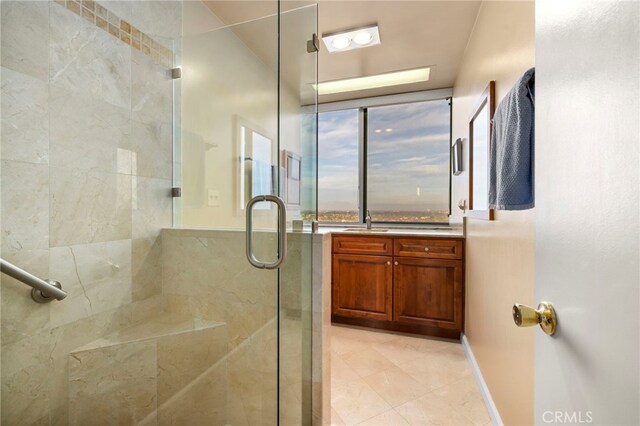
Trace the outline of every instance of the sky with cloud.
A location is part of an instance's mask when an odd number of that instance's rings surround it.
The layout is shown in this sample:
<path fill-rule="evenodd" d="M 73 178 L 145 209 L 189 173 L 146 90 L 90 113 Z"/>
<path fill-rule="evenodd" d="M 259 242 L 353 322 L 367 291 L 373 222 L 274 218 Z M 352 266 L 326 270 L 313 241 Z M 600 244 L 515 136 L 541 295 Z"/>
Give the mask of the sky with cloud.
<path fill-rule="evenodd" d="M 368 180 L 368 208 L 372 211 L 407 211 L 448 210 L 449 196 L 450 108 L 446 100 L 368 108 L 368 149 L 367 158 Z M 346 110 L 320 114 L 318 126 L 319 162 L 319 210 L 358 210 L 358 110 Z"/>

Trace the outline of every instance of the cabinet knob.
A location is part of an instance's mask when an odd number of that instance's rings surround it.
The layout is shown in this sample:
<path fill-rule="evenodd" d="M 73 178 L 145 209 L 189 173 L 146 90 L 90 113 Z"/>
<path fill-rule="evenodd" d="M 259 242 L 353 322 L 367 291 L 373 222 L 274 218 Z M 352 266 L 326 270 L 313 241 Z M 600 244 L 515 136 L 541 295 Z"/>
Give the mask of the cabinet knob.
<path fill-rule="evenodd" d="M 429 250 L 429 247 L 425 247 L 424 250 L 426 252 L 430 251 Z"/>
<path fill-rule="evenodd" d="M 387 261 L 387 265 L 391 265 L 391 262 L 389 261 Z"/>
<path fill-rule="evenodd" d="M 397 266 L 399 264 L 398 261 L 395 261 L 394 264 L 395 265 Z"/>

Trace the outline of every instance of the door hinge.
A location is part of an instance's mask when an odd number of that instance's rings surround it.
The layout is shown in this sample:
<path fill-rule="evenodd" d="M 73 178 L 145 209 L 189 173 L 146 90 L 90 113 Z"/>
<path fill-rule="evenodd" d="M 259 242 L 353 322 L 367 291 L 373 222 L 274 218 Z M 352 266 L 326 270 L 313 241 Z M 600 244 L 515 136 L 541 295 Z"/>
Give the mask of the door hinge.
<path fill-rule="evenodd" d="M 319 50 L 319 40 L 318 36 L 314 33 L 312 36 L 312 39 L 307 41 L 307 52 L 310 53 L 318 52 Z"/>
<path fill-rule="evenodd" d="M 171 190 L 171 196 L 175 198 L 181 197 L 181 187 L 173 187 Z"/>

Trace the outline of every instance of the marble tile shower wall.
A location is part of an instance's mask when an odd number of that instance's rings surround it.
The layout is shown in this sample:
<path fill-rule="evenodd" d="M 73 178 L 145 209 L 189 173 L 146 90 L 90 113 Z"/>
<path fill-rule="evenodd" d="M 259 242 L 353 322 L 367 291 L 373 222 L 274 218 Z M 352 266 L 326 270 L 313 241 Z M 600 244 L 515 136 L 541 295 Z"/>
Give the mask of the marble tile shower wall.
<path fill-rule="evenodd" d="M 245 259 L 245 235 L 243 231 L 225 230 L 164 229 L 162 235 L 163 294 L 166 312 L 226 324 L 228 338 L 226 358 L 227 379 L 226 384 L 226 423 L 236 425 L 275 425 L 276 408 L 278 324 L 276 316 L 278 312 L 277 271 L 259 270 L 250 265 Z M 314 377 L 317 386 L 312 390 L 311 338 L 312 320 L 312 285 L 321 288 L 321 283 L 312 282 L 312 240 L 319 235 L 291 233 L 288 237 L 288 259 L 280 271 L 280 412 L 282 424 L 307 424 L 313 392 L 319 393 L 323 378 Z M 255 255 L 265 260 L 276 243 L 273 233 L 257 233 L 254 237 Z M 318 324 L 313 329 L 322 330 Z"/>
<path fill-rule="evenodd" d="M 157 63 L 162 65 L 167 68 L 172 68 L 174 61 L 174 53 L 172 49 L 153 39 L 153 38 L 102 5 L 92 0 L 55 0 L 56 3 L 68 9 L 79 16 L 81 16 L 90 23 L 105 31 L 133 48 L 142 52 L 153 59 Z"/>
<path fill-rule="evenodd" d="M 257 270 L 246 261 L 244 232 L 234 231 L 165 229 L 162 234 L 163 296 L 167 313 L 188 316 L 210 321 L 219 321 L 226 324 L 228 336 L 227 358 L 226 409 L 227 416 L 226 423 L 236 425 L 275 425 L 276 412 L 277 332 L 277 271 Z M 265 235 L 263 239 L 256 237 L 256 255 L 260 258 L 268 258 L 265 253 L 258 252 L 260 247 L 273 247 L 275 236 Z"/>
<path fill-rule="evenodd" d="M 2 257 L 40 276 L 59 279 L 70 294 L 66 300 L 39 306 L 29 299 L 27 287 L 3 276 L 1 290 L 1 322 L 2 422 L 8 424 L 68 424 L 68 356 L 71 351 L 111 332 L 145 320 L 161 309 L 161 261 L 160 228 L 171 226 L 172 206 L 169 190 L 172 176 L 172 83 L 167 74 L 169 51 L 179 48 L 174 42 L 181 33 L 181 4 L 169 1 L 103 1 L 100 5 L 141 32 L 155 41 L 147 52 L 136 47 L 129 27 L 130 39 L 101 28 L 95 14 L 91 23 L 88 13 L 72 11 L 82 3 L 61 4 L 48 1 L 1 1 L 1 13 L 1 205 Z M 96 3 L 85 2 L 85 8 L 99 14 Z"/>

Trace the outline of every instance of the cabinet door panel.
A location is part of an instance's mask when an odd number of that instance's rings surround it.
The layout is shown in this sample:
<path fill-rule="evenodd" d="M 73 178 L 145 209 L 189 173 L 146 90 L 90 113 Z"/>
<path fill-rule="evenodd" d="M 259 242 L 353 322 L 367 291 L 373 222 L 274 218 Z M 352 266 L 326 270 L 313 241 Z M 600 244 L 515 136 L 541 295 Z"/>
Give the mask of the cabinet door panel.
<path fill-rule="evenodd" d="M 333 254 L 333 292 L 332 296 L 333 314 L 336 315 L 383 320 L 392 320 L 392 285 L 393 273 L 392 258 L 385 256 L 372 256 Z"/>
<path fill-rule="evenodd" d="M 463 326 L 463 279 L 462 262 L 456 261 L 409 258 L 395 258 L 394 275 L 394 320 L 400 323 L 431 326 L 462 330 Z"/>

